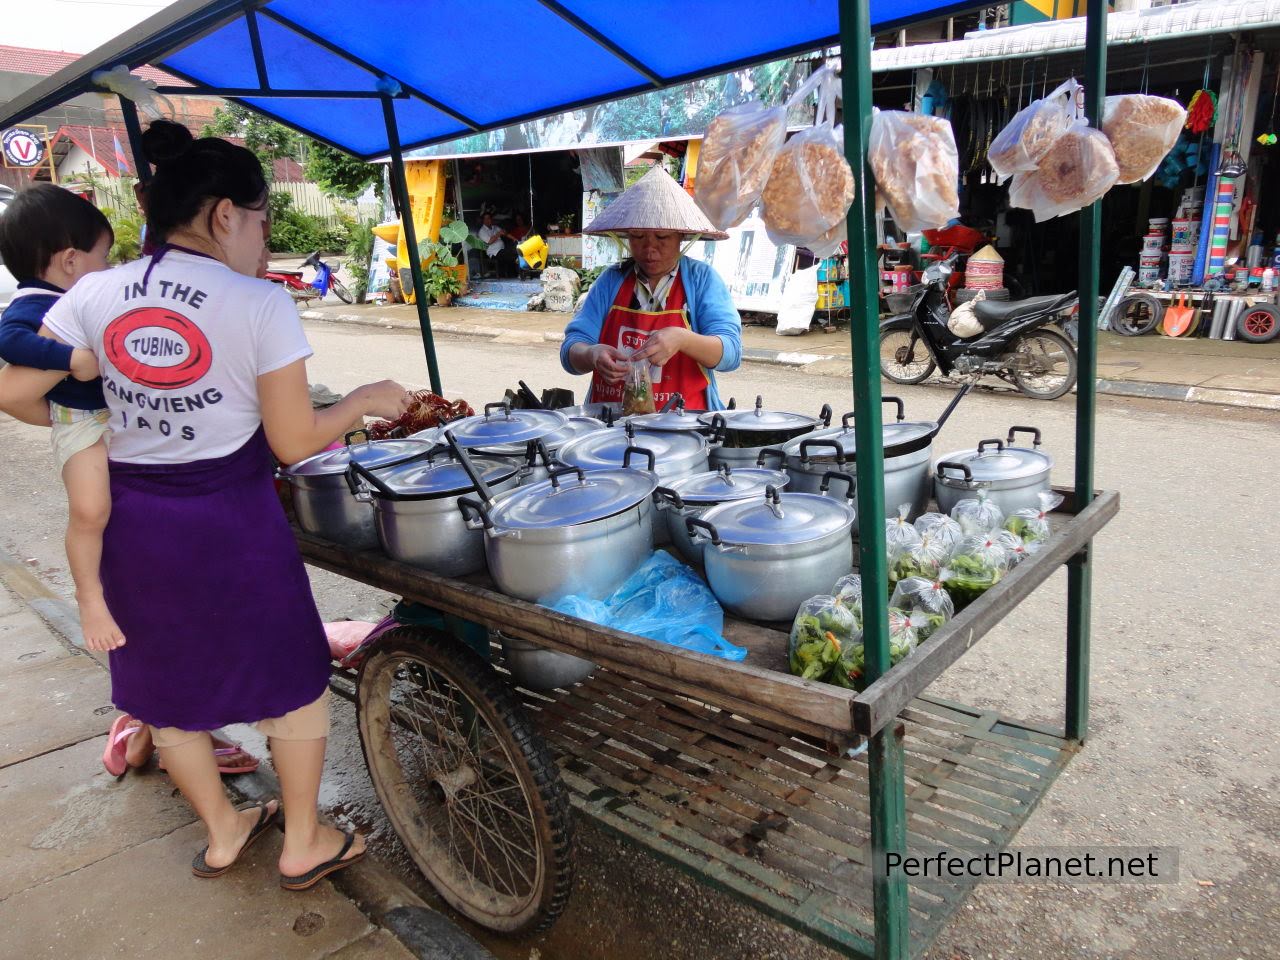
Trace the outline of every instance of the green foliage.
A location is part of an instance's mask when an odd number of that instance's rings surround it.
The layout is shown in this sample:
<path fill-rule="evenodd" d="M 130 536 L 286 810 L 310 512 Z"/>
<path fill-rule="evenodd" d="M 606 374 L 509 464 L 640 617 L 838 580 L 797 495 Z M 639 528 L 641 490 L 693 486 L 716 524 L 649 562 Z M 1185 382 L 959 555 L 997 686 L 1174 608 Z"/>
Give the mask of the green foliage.
<path fill-rule="evenodd" d="M 330 227 L 324 219 L 294 208 L 292 197 L 285 191 L 273 191 L 270 195 L 269 202 L 273 225 L 267 247 L 273 252 L 285 252 L 308 253 L 315 250 L 332 251 L 345 249 L 349 241 L 348 231 Z"/>
<path fill-rule="evenodd" d="M 109 255 L 112 263 L 119 264 L 128 263 L 141 257 L 141 234 L 145 219 L 138 209 L 122 210 L 116 208 L 106 208 L 104 212 L 113 228 L 114 242 Z"/>
<path fill-rule="evenodd" d="M 433 260 L 426 270 L 424 277 L 424 287 L 427 293 L 434 301 L 439 302 L 443 295 L 454 296 L 461 292 L 461 283 L 456 273 L 449 271 L 441 264 Z"/>
<path fill-rule="evenodd" d="M 269 182 L 273 177 L 273 161 L 282 158 L 298 158 L 306 147 L 313 142 L 287 127 L 253 112 L 235 103 L 229 103 L 215 110 L 212 121 L 202 129 L 201 136 L 234 137 L 242 140 L 247 148 L 256 154 L 262 164 L 264 175 Z"/>
<path fill-rule="evenodd" d="M 372 229 L 376 221 L 371 219 L 361 223 L 352 220 L 347 226 L 348 239 L 344 252 L 348 256 L 347 269 L 352 278 L 352 290 L 356 303 L 363 303 L 367 294 L 370 276 L 370 267 L 374 244 L 374 237 Z"/>
<path fill-rule="evenodd" d="M 382 194 L 382 174 L 380 165 L 367 163 L 319 142 L 313 142 L 310 146 L 304 168 L 306 179 L 313 181 L 327 194 L 354 201 L 372 184 L 378 196 Z"/>
<path fill-rule="evenodd" d="M 445 267 L 456 267 L 460 262 L 453 250 L 454 245 L 462 244 L 473 249 L 484 249 L 486 245 L 470 232 L 462 220 L 453 220 L 441 226 L 438 241 L 423 240 L 418 243 L 419 255 L 423 262 L 431 261 Z"/>

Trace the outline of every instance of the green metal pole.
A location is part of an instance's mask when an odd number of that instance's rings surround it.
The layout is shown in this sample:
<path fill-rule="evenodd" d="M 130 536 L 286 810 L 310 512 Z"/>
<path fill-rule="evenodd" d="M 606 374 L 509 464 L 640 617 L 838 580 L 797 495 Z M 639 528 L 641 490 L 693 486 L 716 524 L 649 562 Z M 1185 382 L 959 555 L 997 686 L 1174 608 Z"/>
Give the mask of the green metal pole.
<path fill-rule="evenodd" d="M 402 152 L 393 100 L 389 95 L 381 98 L 391 157 L 390 178 L 399 211 L 413 285 L 416 306 L 427 363 L 431 388 L 436 394 L 442 394 L 442 390 L 429 313 L 409 194 L 405 178 Z"/>
<path fill-rule="evenodd" d="M 884 514 L 884 469 L 878 339 L 879 331 L 879 292 L 874 183 L 866 159 L 872 119 L 871 35 L 869 0 L 839 0 L 842 65 L 843 113 L 846 155 L 855 176 L 856 198 L 847 218 L 851 312 L 850 330 L 858 480 L 859 564 L 863 582 L 864 641 L 870 681 L 879 677 L 890 668 L 887 614 L 887 571 Z M 894 722 L 872 737 L 868 752 L 873 866 L 875 953 L 877 960 L 903 960 L 909 955 L 908 894 L 905 879 L 899 872 L 889 876 L 884 867 L 888 853 L 906 853 L 906 834 L 903 745 L 900 724 Z"/>
<path fill-rule="evenodd" d="M 1095 202 L 1080 212 L 1079 283 L 1080 304 L 1079 321 L 1075 491 L 1078 510 L 1092 502 L 1094 492 L 1097 338 L 1097 301 L 1099 293 L 1099 257 L 1101 230 L 1101 202 Z M 1068 738 L 1082 743 L 1087 735 L 1088 720 L 1091 612 L 1091 544 L 1068 564 L 1068 606 L 1065 733 Z M 1100 127 L 1106 84 L 1106 56 L 1107 0 L 1087 0 L 1085 71 L 1085 112 L 1091 126 Z"/>

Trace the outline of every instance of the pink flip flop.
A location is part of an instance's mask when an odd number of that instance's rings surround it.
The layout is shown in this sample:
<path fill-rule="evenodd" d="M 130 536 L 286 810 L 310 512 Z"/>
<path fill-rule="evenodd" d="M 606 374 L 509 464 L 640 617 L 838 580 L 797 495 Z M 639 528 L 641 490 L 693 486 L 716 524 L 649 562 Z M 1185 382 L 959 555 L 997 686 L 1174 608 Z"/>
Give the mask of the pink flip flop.
<path fill-rule="evenodd" d="M 260 765 L 260 760 L 250 754 L 241 746 L 228 746 L 230 747 L 215 748 L 213 752 L 218 762 L 218 770 L 221 775 L 233 775 L 254 773 Z M 236 765 L 231 765 L 224 762 L 222 758 L 236 755 L 242 753 L 249 759 L 247 763 Z M 166 768 L 162 758 L 157 765 L 159 770 L 165 772 Z"/>
<path fill-rule="evenodd" d="M 140 729 L 140 725 L 128 726 L 135 720 L 130 714 L 123 714 L 114 720 L 110 728 L 102 757 L 102 762 L 107 772 L 118 779 L 124 776 L 129 768 L 125 758 L 128 739 Z"/>

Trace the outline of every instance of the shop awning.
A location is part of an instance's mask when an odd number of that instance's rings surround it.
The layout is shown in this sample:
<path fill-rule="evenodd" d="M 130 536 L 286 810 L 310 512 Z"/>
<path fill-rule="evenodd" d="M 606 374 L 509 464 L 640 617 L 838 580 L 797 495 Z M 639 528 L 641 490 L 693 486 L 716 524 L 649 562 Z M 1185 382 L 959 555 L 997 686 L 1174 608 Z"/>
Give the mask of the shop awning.
<path fill-rule="evenodd" d="M 1082 52 L 1085 47 L 1085 17 L 973 32 L 958 41 L 879 49 L 872 52 L 871 65 L 874 73 Z M 1197 2 L 1110 14 L 1107 19 L 1107 40 L 1109 47 L 1280 27 L 1280 0 L 1203 0 Z"/>
<path fill-rule="evenodd" d="M 441 0 L 427 5 L 413 0 L 369 0 L 355 8 L 346 0 L 181 0 L 35 86 L 3 107 L 2 128 L 94 88 L 93 72 L 118 65 L 159 67 L 196 86 L 181 92 L 222 95 L 367 160 L 390 153 L 380 97 L 396 93 L 395 112 L 405 149 L 434 143 L 836 44 L 838 33 L 837 0 L 788 0 L 786 17 L 779 16 L 778 0 L 629 0 Z M 873 29 L 882 30 L 972 7 L 975 3 L 932 0 L 871 0 Z M 514 41 L 525 55 L 512 55 Z"/>

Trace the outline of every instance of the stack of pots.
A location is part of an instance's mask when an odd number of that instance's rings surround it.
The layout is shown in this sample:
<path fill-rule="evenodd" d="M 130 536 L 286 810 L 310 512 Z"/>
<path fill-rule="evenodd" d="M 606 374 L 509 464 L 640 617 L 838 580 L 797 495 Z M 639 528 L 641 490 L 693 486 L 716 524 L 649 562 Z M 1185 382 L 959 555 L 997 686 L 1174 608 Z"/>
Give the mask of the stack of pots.
<path fill-rule="evenodd" d="M 797 413 L 764 410 L 762 397 L 757 396 L 754 410 L 728 410 L 702 414 L 698 419 L 711 428 L 713 446 L 710 453 L 710 464 L 713 469 L 725 464 L 735 468 L 750 467 L 756 464 L 762 450 L 782 446 L 798 437 L 812 433 L 818 426 L 829 427 L 832 415 L 831 407 L 825 404 L 817 417 Z"/>
<path fill-rule="evenodd" d="M 994 439 L 983 440 L 974 448 L 952 452 L 941 459 L 935 467 L 934 489 L 939 511 L 949 513 L 960 500 L 974 498 L 980 490 L 1008 516 L 1021 509 L 1041 509 L 1039 493 L 1051 490 L 1052 456 L 1040 449 L 1042 441 L 1040 429 L 1032 427 L 1010 427 L 1006 440 Z M 1019 433 L 1030 435 L 1034 441 L 1031 448 L 1013 446 Z"/>
<path fill-rule="evenodd" d="M 430 449 L 431 444 L 420 439 L 370 441 L 365 430 L 346 435 L 346 445 L 338 449 L 325 451 L 281 470 L 279 476 L 290 484 L 294 509 L 298 525 L 304 532 L 358 550 L 371 549 L 379 544 L 373 507 L 368 503 L 357 500 L 346 479 L 349 466 L 357 462 L 370 469 L 385 467 L 409 459 Z M 351 443 L 357 434 L 365 437 L 363 442 Z"/>

